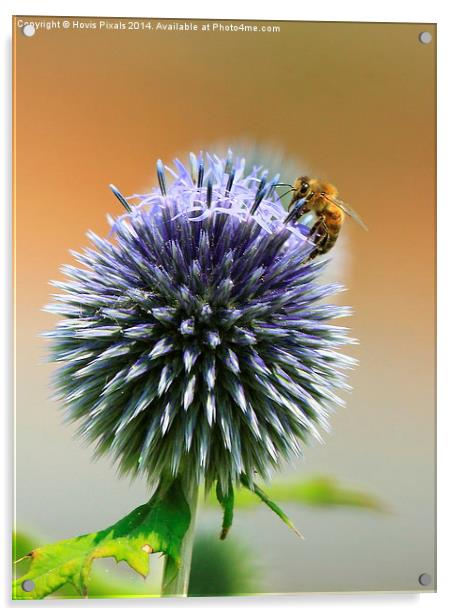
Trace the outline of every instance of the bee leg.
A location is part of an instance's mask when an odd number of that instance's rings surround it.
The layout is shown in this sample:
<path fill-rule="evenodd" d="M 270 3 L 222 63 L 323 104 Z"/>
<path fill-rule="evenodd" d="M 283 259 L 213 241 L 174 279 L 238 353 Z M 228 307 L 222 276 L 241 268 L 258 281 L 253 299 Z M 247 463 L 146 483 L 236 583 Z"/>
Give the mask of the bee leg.
<path fill-rule="evenodd" d="M 314 244 L 314 248 L 310 253 L 307 259 L 308 262 L 313 259 L 323 252 L 322 248 L 328 237 L 328 229 L 325 220 L 321 217 L 315 222 L 310 231 L 309 236 L 312 240 Z"/>

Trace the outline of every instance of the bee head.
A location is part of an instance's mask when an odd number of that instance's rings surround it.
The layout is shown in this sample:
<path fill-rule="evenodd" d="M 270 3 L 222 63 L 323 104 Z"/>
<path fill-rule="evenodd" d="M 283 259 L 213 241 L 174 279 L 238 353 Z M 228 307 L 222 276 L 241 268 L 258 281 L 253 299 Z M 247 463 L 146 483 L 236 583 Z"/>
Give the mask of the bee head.
<path fill-rule="evenodd" d="M 310 187 L 310 183 L 311 181 L 309 177 L 305 176 L 300 176 L 295 180 L 294 185 L 295 193 L 298 198 L 304 198 L 309 191 Z"/>

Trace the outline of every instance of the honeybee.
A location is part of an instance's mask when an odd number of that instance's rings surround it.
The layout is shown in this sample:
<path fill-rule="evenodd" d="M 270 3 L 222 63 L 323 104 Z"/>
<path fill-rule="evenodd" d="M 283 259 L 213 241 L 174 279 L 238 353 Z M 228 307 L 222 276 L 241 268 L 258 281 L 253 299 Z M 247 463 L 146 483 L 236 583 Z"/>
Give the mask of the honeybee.
<path fill-rule="evenodd" d="M 366 226 L 358 214 L 345 203 L 339 199 L 337 190 L 332 184 L 305 176 L 301 176 L 296 179 L 293 185 L 289 185 L 293 194 L 288 207 L 289 213 L 285 220 L 285 224 L 297 220 L 307 213 L 313 212 L 317 219 L 311 229 L 310 234 L 315 246 L 309 255 L 308 260 L 327 253 L 335 244 L 347 214 L 366 230 Z"/>

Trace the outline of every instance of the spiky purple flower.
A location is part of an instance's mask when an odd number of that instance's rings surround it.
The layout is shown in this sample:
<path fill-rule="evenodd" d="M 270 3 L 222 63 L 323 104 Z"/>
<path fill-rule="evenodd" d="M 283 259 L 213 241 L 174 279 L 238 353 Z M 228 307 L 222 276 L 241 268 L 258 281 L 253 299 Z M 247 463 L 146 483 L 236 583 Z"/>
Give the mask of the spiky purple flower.
<path fill-rule="evenodd" d="M 81 434 L 95 443 L 97 453 L 111 453 L 124 473 L 144 472 L 152 481 L 171 474 L 205 481 L 207 486 L 218 479 L 223 490 L 242 476 L 251 482 L 255 473 L 264 478 L 285 459 L 298 455 L 309 434 L 318 435 L 318 427 L 327 428 L 328 412 L 335 403 L 342 403 L 333 390 L 346 387 L 343 372 L 353 362 L 336 350 L 349 341 L 345 329 L 327 321 L 347 314 L 349 309 L 320 302 L 340 289 L 340 285 L 319 285 L 316 281 L 324 263 L 306 260 L 313 247 L 307 227 L 295 223 L 284 226 L 284 211 L 275 188 L 279 176 L 270 177 L 258 166 L 246 174 L 243 160 L 206 155 L 190 156 L 190 171 L 177 159 L 174 170 L 166 168 L 173 181 L 166 182 L 164 165 L 157 163 L 159 186 L 149 194 L 125 198 L 112 186 L 127 212 L 112 222 L 112 236 L 106 240 L 88 232 L 94 246 L 74 255 L 84 267 L 64 266 L 68 281 L 52 283 L 64 291 L 48 309 L 65 317 L 49 335 L 52 340 L 52 359 L 63 364 L 56 373 L 56 387 L 65 404 L 69 420 L 79 420 Z"/>

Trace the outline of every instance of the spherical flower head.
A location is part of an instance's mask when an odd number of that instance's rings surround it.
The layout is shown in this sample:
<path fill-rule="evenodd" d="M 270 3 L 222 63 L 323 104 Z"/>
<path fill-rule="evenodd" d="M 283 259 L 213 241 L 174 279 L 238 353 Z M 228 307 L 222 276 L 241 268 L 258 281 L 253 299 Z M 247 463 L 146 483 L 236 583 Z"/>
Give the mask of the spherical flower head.
<path fill-rule="evenodd" d="M 345 329 L 328 322 L 349 312 L 347 308 L 321 303 L 328 296 L 342 289 L 339 285 L 319 285 L 316 280 L 324 264 L 308 258 L 313 247 L 308 228 L 293 221 L 284 225 L 285 213 L 276 191 L 277 178 L 256 166 L 247 174 L 243 159 L 233 160 L 230 152 L 225 160 L 210 155 L 190 156 L 189 170 L 177 159 L 174 170 L 157 163 L 159 186 L 147 194 L 125 198 L 112 186 L 127 212 L 111 221 L 112 232 L 105 240 L 91 232 L 87 233 L 94 246 L 74 255 L 82 267 L 64 266 L 67 281 L 53 283 L 64 291 L 48 309 L 64 317 L 48 335 L 52 342 L 52 359 L 63 364 L 55 373 L 55 385 L 70 420 L 78 421 L 80 434 L 96 444 L 96 452 L 112 454 L 123 473 L 145 473 L 152 482 L 168 475 L 206 482 L 206 488 L 218 480 L 223 490 L 242 477 L 252 483 L 254 475 L 265 478 L 283 461 L 301 453 L 302 444 L 321 427 L 327 429 L 328 412 L 340 401 L 334 390 L 345 387 L 344 370 L 353 363 L 337 349 L 349 341 Z"/>

